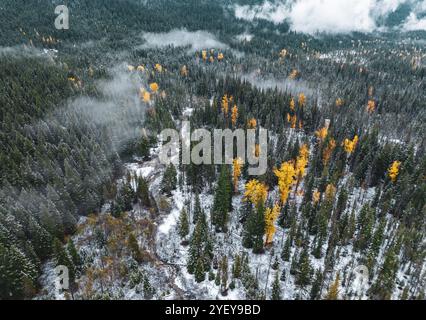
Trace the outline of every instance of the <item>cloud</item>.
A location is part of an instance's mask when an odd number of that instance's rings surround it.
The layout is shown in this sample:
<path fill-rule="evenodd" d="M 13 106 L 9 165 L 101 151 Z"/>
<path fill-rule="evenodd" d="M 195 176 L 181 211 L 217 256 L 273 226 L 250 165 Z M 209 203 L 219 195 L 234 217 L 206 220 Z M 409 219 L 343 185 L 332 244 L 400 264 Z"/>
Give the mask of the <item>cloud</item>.
<path fill-rule="evenodd" d="M 140 101 L 138 94 L 141 87 L 148 88 L 146 80 L 136 72 L 131 73 L 127 71 L 127 63 L 115 65 L 110 71 L 111 78 L 107 80 L 100 80 L 95 84 L 100 94 L 100 98 L 95 98 L 84 96 L 79 97 L 69 103 L 67 107 L 58 111 L 59 113 L 63 112 L 69 116 L 64 118 L 74 119 L 73 114 L 77 114 L 82 115 L 82 118 L 89 123 L 93 123 L 104 128 L 112 143 L 112 152 L 119 151 L 130 141 L 141 136 L 141 130 L 143 126 L 145 116 L 146 104 Z"/>
<path fill-rule="evenodd" d="M 421 19 L 417 18 L 416 14 L 412 13 L 410 15 L 405 22 L 403 28 L 405 31 L 409 31 L 426 30 L 426 17 Z"/>
<path fill-rule="evenodd" d="M 286 21 L 290 24 L 292 30 L 305 33 L 313 34 L 318 32 L 335 33 L 346 33 L 355 31 L 364 32 L 369 32 L 382 29 L 379 22 L 384 20 L 389 14 L 393 13 L 402 5 L 410 5 L 413 17 L 406 24 L 405 29 L 414 28 L 425 30 L 424 25 L 424 19 L 417 20 L 417 15 L 425 11 L 426 5 L 424 1 L 408 0 L 295 0 L 280 0 L 274 1 L 266 0 L 261 4 L 252 6 L 246 5 L 242 6 L 238 5 L 234 6 L 235 17 L 246 20 L 251 21 L 255 19 L 263 19 L 268 20 L 276 24 Z"/>
<path fill-rule="evenodd" d="M 142 36 L 146 42 L 140 47 L 144 49 L 155 48 L 160 48 L 169 46 L 180 47 L 185 47 L 189 46 L 191 51 L 195 51 L 208 48 L 225 49 L 229 47 L 217 39 L 215 35 L 206 31 L 198 30 L 200 31 L 191 32 L 184 29 L 175 29 L 170 31 L 166 33 L 144 33 Z"/>

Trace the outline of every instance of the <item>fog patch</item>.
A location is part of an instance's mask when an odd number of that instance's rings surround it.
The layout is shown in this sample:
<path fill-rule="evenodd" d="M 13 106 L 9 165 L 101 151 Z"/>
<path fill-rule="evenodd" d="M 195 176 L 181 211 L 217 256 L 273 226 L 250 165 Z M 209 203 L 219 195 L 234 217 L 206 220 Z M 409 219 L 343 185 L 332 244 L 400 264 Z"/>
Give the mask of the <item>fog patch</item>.
<path fill-rule="evenodd" d="M 314 89 L 310 87 L 308 82 L 301 80 L 293 80 L 286 78 L 282 79 L 278 79 L 271 77 L 265 77 L 257 75 L 254 71 L 251 73 L 242 75 L 242 79 L 247 81 L 256 87 L 260 89 L 277 89 L 282 92 L 286 92 L 291 94 L 295 96 L 303 92 L 306 96 L 312 96 L 316 93 Z"/>
<path fill-rule="evenodd" d="M 215 35 L 209 32 L 200 30 L 192 32 L 184 28 L 182 29 L 175 29 L 165 33 L 143 33 L 142 37 L 145 43 L 139 47 L 143 49 L 160 48 L 171 46 L 176 47 L 190 47 L 189 51 L 193 52 L 205 49 L 215 48 L 216 49 L 229 49 L 228 45 L 218 40 Z"/>
<path fill-rule="evenodd" d="M 137 72 L 127 72 L 127 64 L 121 64 L 110 70 L 112 78 L 108 80 L 101 80 L 96 85 L 101 97 L 97 98 L 82 96 L 70 102 L 65 110 L 59 111 L 68 114 L 77 114 L 87 122 L 92 123 L 103 129 L 111 141 L 112 145 L 112 151 L 118 152 L 124 148 L 128 142 L 141 137 L 147 104 L 141 101 L 139 97 L 139 91 L 141 87 L 147 88 L 146 80 Z"/>

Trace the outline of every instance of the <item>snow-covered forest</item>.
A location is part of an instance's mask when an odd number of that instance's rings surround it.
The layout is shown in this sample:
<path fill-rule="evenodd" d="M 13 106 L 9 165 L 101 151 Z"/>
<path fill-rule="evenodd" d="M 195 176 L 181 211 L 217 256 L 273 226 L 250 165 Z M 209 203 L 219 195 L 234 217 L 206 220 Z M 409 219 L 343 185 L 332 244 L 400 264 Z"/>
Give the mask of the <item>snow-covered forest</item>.
<path fill-rule="evenodd" d="M 146 299 L 292 300 L 425 299 L 426 279 L 426 153 L 426 64 L 426 8 L 421 0 L 371 1 L 375 6 L 367 8 L 363 1 L 348 1 L 346 8 L 326 0 L 319 5 L 312 1 L 186 0 L 182 1 L 92 0 L 66 1 L 70 12 L 70 30 L 55 30 L 55 6 L 62 4 L 60 0 L 3 0 L 0 4 L 0 190 L 0 299 Z M 249 176 L 249 165 L 234 152 L 232 164 L 165 164 L 159 159 L 163 143 L 159 136 L 163 129 L 181 130 L 183 121 L 189 121 L 192 129 L 268 130 L 267 151 L 258 142 L 251 151 L 256 158 L 266 151 L 267 171 L 260 176 Z M 69 269 L 69 289 L 57 290 L 55 269 L 60 264 Z M 299 18 L 315 9 L 316 15 Z M 360 16 L 348 16 L 347 8 Z M 329 23 L 331 11 L 337 18 Z"/>

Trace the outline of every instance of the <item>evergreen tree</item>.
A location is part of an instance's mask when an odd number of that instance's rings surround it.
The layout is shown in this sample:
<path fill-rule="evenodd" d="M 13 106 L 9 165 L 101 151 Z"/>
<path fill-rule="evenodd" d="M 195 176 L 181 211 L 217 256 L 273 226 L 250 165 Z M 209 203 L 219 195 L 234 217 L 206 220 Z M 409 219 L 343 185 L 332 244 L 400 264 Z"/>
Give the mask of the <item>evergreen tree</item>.
<path fill-rule="evenodd" d="M 281 294 L 281 289 L 279 275 L 278 277 L 279 273 L 280 272 L 276 272 L 274 281 L 272 285 L 272 293 L 271 300 L 280 300 L 282 299 Z"/>
<path fill-rule="evenodd" d="M 291 248 L 291 240 L 289 236 L 286 239 L 281 255 L 282 260 L 288 262 L 290 260 Z"/>
<path fill-rule="evenodd" d="M 310 295 L 311 300 L 317 300 L 321 298 L 321 290 L 323 283 L 323 274 L 321 269 L 316 270 L 315 279 L 312 285 Z"/>
<path fill-rule="evenodd" d="M 193 224 L 196 224 L 198 220 L 198 218 L 202 215 L 204 215 L 203 211 L 201 207 L 199 195 L 200 194 L 196 193 L 195 198 L 195 202 L 193 216 Z"/>
<path fill-rule="evenodd" d="M 128 240 L 128 244 L 133 258 L 138 262 L 142 262 L 142 254 L 140 250 L 138 242 L 134 234 L 132 232 L 129 236 Z"/>
<path fill-rule="evenodd" d="M 247 248 L 253 248 L 253 253 L 263 253 L 263 238 L 265 231 L 265 220 L 264 216 L 265 214 L 265 210 L 264 206 L 262 202 L 260 202 L 257 208 L 252 213 L 248 218 L 245 225 L 243 235 L 243 245 Z"/>
<path fill-rule="evenodd" d="M 140 201 L 142 205 L 146 207 L 150 207 L 151 206 L 151 202 L 150 197 L 148 185 L 145 179 L 141 176 L 140 175 L 137 179 L 137 188 L 136 195 L 137 197 Z"/>
<path fill-rule="evenodd" d="M 163 179 L 161 184 L 162 188 L 161 187 L 162 192 L 170 196 L 172 191 L 176 189 L 177 181 L 177 174 L 175 166 L 173 164 L 169 164 L 164 173 Z"/>
<path fill-rule="evenodd" d="M 398 268 L 399 262 L 394 248 L 390 248 L 386 253 L 384 262 L 380 270 L 376 281 L 369 290 L 374 299 L 383 299 L 387 300 L 390 299 L 395 285 L 395 279 Z"/>
<path fill-rule="evenodd" d="M 205 273 L 210 271 L 213 255 L 212 245 L 209 234 L 204 214 L 198 220 L 191 237 L 190 241 L 189 254 L 187 264 L 187 271 L 192 274 L 196 271 L 197 267 L 199 275 L 202 271 L 205 275 Z M 197 278 L 201 279 L 200 274 Z"/>
<path fill-rule="evenodd" d="M 228 166 L 226 165 L 222 165 L 218 183 L 216 190 L 212 211 L 212 221 L 216 228 L 216 231 L 220 232 L 226 231 L 226 226 L 228 219 L 228 213 L 232 208 L 232 184 Z"/>
<path fill-rule="evenodd" d="M 186 240 L 185 239 L 189 233 L 189 224 L 187 212 L 185 208 L 184 207 L 181 211 L 179 218 L 178 225 L 178 233 L 182 240 Z"/>

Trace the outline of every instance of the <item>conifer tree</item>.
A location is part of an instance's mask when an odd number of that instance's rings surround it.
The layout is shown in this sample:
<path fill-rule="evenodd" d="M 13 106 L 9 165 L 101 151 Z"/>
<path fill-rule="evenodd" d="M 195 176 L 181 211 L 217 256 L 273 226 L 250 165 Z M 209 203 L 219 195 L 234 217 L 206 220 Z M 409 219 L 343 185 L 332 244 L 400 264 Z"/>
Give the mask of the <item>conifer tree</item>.
<path fill-rule="evenodd" d="M 370 292 L 375 299 L 390 299 L 395 285 L 395 278 L 397 270 L 399 265 L 399 261 L 395 251 L 395 248 L 391 247 L 386 253 L 384 262 L 380 270 L 376 281 L 370 289 Z"/>
<path fill-rule="evenodd" d="M 195 195 L 195 201 L 193 213 L 193 224 L 196 224 L 198 220 L 199 217 L 203 215 L 204 217 L 204 213 L 202 208 L 201 207 L 199 195 L 197 192 Z"/>
<path fill-rule="evenodd" d="M 260 201 L 258 206 L 247 219 L 244 229 L 243 238 L 243 245 L 247 248 L 253 248 L 254 253 L 263 253 L 263 238 L 265 231 L 265 210 L 262 201 Z"/>
<path fill-rule="evenodd" d="M 182 208 L 179 218 L 178 225 L 178 233 L 182 240 L 186 240 L 185 239 L 189 233 L 189 224 L 187 212 L 185 208 Z"/>
<path fill-rule="evenodd" d="M 128 240 L 128 244 L 133 258 L 138 262 L 142 262 L 142 256 L 137 239 L 133 233 L 132 232 L 129 236 Z"/>
<path fill-rule="evenodd" d="M 170 196 L 172 191 L 176 189 L 177 181 L 177 174 L 175 166 L 173 164 L 169 164 L 166 169 L 164 173 L 163 179 L 161 184 L 162 186 L 161 188 L 163 193 Z"/>
<path fill-rule="evenodd" d="M 281 255 L 282 260 L 288 262 L 290 260 L 291 246 L 291 240 L 289 236 L 286 239 Z"/>
<path fill-rule="evenodd" d="M 315 274 L 315 279 L 312 285 L 310 295 L 311 300 L 317 300 L 321 298 L 321 290 L 323 282 L 323 274 L 321 269 L 318 269 Z"/>
<path fill-rule="evenodd" d="M 150 196 L 149 191 L 148 185 L 145 179 L 141 176 L 139 176 L 137 182 L 137 189 L 136 194 L 142 205 L 147 207 L 151 206 Z"/>
<path fill-rule="evenodd" d="M 213 250 L 212 245 L 207 226 L 206 220 L 204 215 L 201 215 L 198 220 L 191 237 L 190 241 L 189 254 L 187 264 L 187 269 L 189 273 L 193 274 L 198 267 L 199 279 L 201 279 L 201 272 L 206 273 L 210 271 L 212 261 L 213 257 Z"/>
<path fill-rule="evenodd" d="M 227 165 L 222 165 L 221 171 L 214 199 L 212 217 L 212 221 L 215 226 L 217 231 L 221 232 L 226 231 L 226 226 L 228 219 L 228 214 L 232 207 L 232 187 L 229 170 Z"/>
<path fill-rule="evenodd" d="M 278 277 L 279 273 L 278 270 L 275 275 L 275 277 L 274 281 L 272 285 L 272 291 L 271 300 L 280 300 L 282 299 L 281 294 L 281 289 L 279 275 Z"/>

